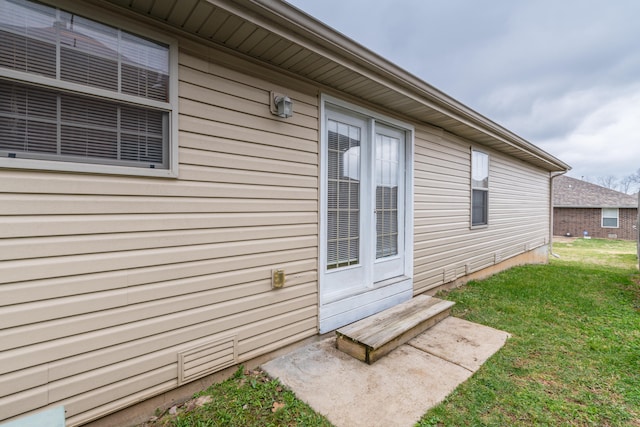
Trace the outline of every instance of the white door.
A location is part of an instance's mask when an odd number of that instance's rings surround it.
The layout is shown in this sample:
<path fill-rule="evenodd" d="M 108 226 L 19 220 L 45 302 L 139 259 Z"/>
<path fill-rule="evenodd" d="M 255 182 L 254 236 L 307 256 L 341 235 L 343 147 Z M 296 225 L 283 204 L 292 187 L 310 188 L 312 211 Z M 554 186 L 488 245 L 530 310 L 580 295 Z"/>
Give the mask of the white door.
<path fill-rule="evenodd" d="M 337 109 L 326 108 L 323 129 L 323 187 L 321 229 L 320 326 L 321 332 L 326 332 L 392 306 L 411 297 L 411 282 L 406 271 L 407 241 L 406 200 L 407 184 L 406 163 L 406 131 L 379 122 L 371 117 Z"/>

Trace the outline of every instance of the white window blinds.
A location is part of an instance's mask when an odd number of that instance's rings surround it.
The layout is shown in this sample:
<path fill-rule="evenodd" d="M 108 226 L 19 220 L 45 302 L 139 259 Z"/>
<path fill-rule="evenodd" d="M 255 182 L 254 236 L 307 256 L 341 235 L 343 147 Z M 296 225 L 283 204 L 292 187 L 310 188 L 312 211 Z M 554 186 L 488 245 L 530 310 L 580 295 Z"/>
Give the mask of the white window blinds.
<path fill-rule="evenodd" d="M 29 158 L 165 169 L 169 167 L 169 47 L 93 20 L 43 5 L 23 0 L 0 0 L 0 155 L 7 157 Z M 2 79 L 2 68 L 25 73 L 24 81 Z M 92 88 L 103 89 L 98 97 Z M 35 80 L 28 75 L 36 75 L 45 79 Z M 166 102 L 166 108 L 158 107 Z M 42 81 L 50 83 L 43 87 Z M 125 98 L 121 94 L 134 97 Z"/>
<path fill-rule="evenodd" d="M 361 128 L 329 119 L 328 124 L 328 210 L 327 269 L 331 269 L 358 264 L 360 257 L 360 155 Z"/>
<path fill-rule="evenodd" d="M 602 208 L 602 227 L 607 228 L 618 228 L 619 214 L 619 208 Z"/>
<path fill-rule="evenodd" d="M 375 164 L 376 186 L 376 258 L 382 258 L 398 254 L 398 188 L 400 168 L 400 139 L 377 133 L 375 143 Z"/>

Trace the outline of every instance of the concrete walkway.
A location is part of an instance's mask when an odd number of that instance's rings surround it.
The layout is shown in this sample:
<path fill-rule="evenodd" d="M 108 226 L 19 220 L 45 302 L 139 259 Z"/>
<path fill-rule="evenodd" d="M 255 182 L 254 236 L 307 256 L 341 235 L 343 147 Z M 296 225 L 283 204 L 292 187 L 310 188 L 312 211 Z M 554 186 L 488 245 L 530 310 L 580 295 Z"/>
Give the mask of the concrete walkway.
<path fill-rule="evenodd" d="M 335 337 L 331 337 L 299 349 L 264 364 L 263 369 L 270 375 L 277 378 L 317 412 L 323 414 L 337 427 L 413 426 L 430 408 L 440 402 L 460 384 L 470 377 L 488 358 L 501 348 L 509 337 L 508 333 L 453 317 L 448 317 L 438 324 L 395 350 L 372 365 L 368 365 L 335 349 Z"/>

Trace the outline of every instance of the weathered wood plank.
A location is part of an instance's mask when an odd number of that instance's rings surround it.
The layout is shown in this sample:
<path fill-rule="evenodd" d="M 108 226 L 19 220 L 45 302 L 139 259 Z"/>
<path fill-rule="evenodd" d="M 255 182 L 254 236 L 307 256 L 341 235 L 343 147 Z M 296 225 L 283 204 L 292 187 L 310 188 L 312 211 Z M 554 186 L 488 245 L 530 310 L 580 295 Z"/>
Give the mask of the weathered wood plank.
<path fill-rule="evenodd" d="M 449 315 L 450 309 L 455 303 L 424 295 L 420 295 L 409 301 L 362 320 L 346 326 L 338 330 L 336 343 L 337 348 L 367 363 L 371 364 L 399 346 L 428 329 Z"/>
<path fill-rule="evenodd" d="M 435 325 L 445 318 L 449 316 L 450 312 L 450 308 L 454 303 L 451 302 L 445 310 L 416 325 L 412 328 L 403 331 L 393 339 L 378 347 L 371 350 L 368 355 L 368 359 L 367 363 L 371 364 L 378 360 L 399 346 L 407 342 Z"/>

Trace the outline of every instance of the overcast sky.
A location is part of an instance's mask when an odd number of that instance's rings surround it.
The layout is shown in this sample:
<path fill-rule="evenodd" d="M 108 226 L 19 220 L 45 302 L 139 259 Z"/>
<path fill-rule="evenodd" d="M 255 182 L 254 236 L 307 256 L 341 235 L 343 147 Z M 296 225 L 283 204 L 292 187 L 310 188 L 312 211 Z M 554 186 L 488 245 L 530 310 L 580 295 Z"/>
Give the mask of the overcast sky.
<path fill-rule="evenodd" d="M 315 0 L 287 0 L 293 5 L 396 64 L 480 113 L 571 165 L 569 176 L 595 178 L 610 175 L 620 178 L 640 170 L 640 0 Z"/>

